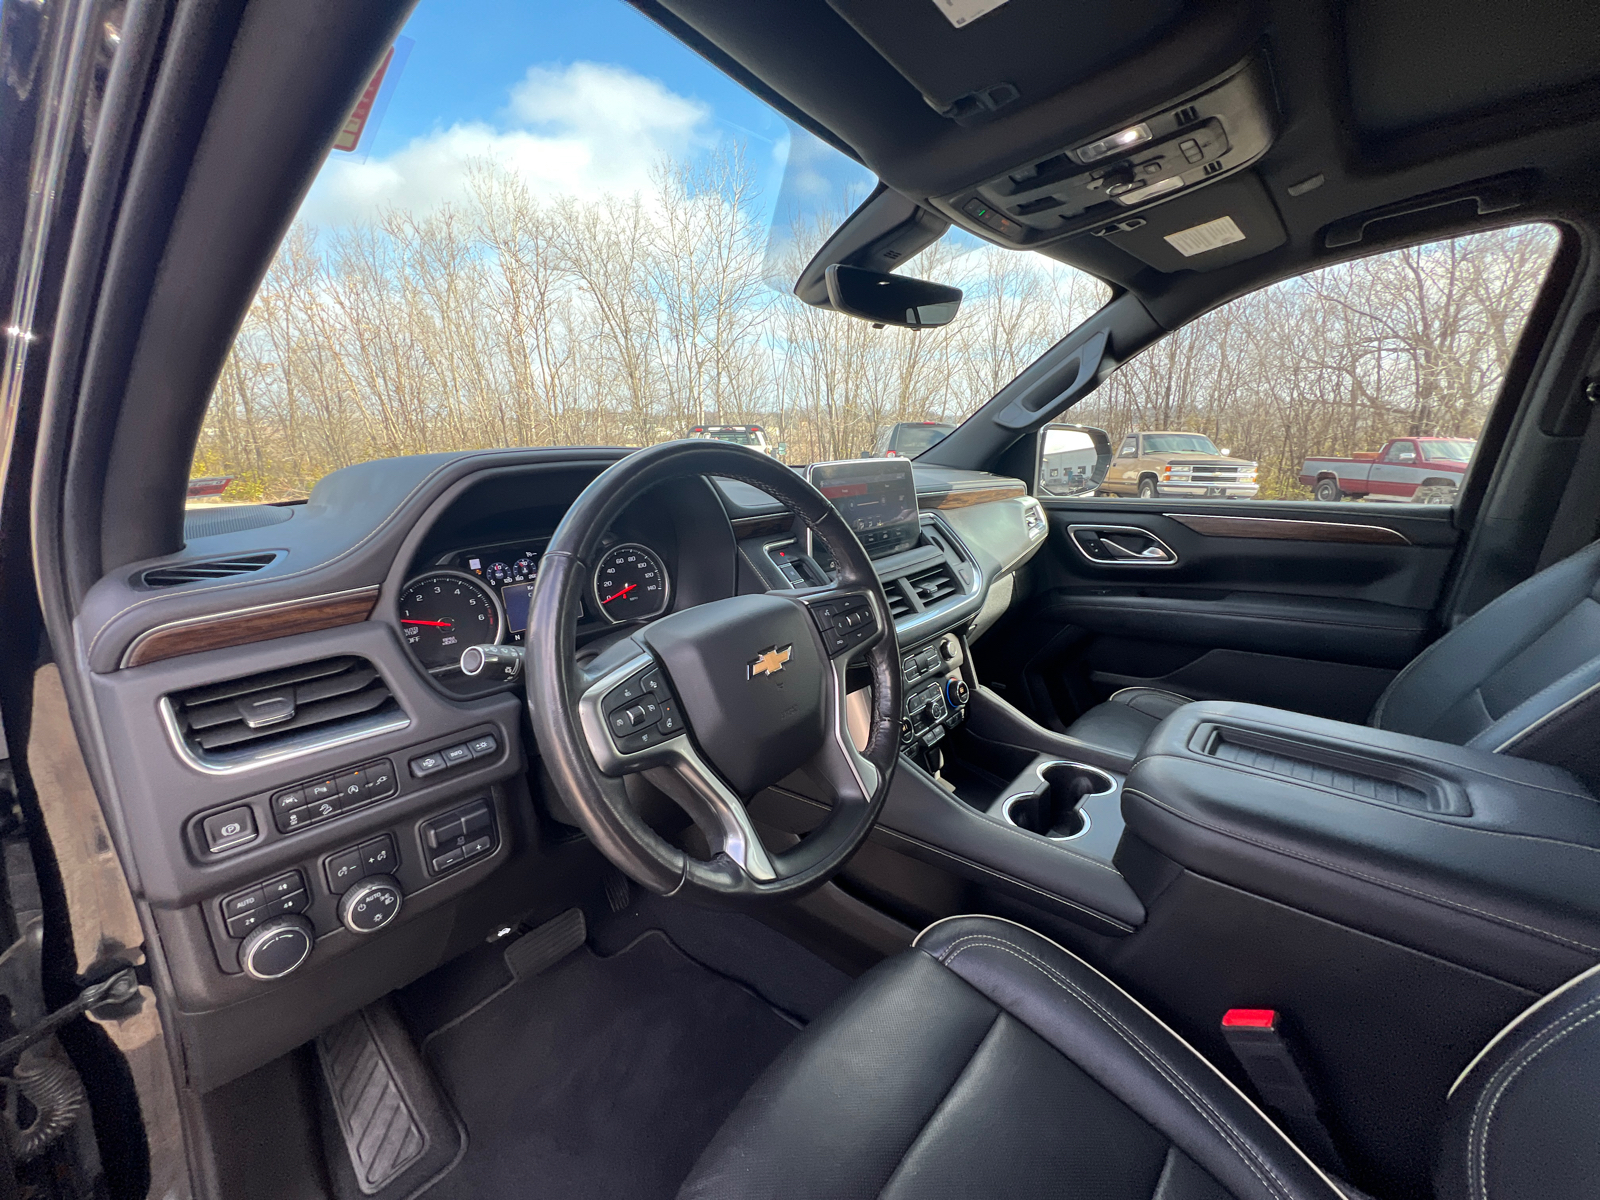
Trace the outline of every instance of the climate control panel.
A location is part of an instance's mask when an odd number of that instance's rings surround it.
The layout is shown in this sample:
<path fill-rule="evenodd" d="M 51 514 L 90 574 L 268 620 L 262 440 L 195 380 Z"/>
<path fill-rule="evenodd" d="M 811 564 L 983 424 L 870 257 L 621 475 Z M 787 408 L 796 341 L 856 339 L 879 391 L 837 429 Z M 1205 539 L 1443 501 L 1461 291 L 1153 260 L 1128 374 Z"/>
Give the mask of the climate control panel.
<path fill-rule="evenodd" d="M 961 677 L 960 670 L 964 657 L 960 640 L 953 635 L 946 635 L 934 642 L 902 653 L 901 662 L 904 693 L 901 741 L 903 749 L 932 748 L 961 722 L 969 694 L 968 686 Z"/>

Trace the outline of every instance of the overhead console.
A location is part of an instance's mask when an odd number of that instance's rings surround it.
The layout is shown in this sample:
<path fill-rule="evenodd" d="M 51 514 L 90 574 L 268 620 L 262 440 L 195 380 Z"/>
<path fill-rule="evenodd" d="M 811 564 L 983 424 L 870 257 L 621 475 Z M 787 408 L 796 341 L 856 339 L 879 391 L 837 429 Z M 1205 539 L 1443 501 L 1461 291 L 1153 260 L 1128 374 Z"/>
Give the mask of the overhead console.
<path fill-rule="evenodd" d="M 1231 177 L 1259 159 L 1273 143 L 1276 114 L 1266 64 L 1256 55 L 1200 92 L 1175 99 L 1156 110 L 1130 115 L 1124 122 L 1031 158 L 980 184 L 931 200 L 937 210 L 972 232 L 1013 248 L 1032 248 L 1085 232 L 1108 236 L 1131 233 L 1147 223 L 1138 214 L 1160 202 Z M 1175 256 L 1244 240 L 1244 231 L 1219 227 L 1190 233 L 1173 244 Z"/>

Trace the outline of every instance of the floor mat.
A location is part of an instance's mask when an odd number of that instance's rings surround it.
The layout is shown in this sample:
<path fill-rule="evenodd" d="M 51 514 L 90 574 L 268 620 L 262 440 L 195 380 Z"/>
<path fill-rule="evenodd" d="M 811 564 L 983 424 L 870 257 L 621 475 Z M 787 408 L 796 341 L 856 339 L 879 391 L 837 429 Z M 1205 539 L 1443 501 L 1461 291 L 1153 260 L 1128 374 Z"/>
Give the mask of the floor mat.
<path fill-rule="evenodd" d="M 544 973 L 507 989 L 471 1015 L 429 1037 L 424 1054 L 450 1095 L 469 1133 L 465 1158 L 428 1195 L 543 1200 L 672 1197 L 700 1152 L 757 1075 L 798 1033 L 794 1025 L 752 992 L 688 959 L 661 931 L 651 931 L 609 958 L 581 949 Z"/>

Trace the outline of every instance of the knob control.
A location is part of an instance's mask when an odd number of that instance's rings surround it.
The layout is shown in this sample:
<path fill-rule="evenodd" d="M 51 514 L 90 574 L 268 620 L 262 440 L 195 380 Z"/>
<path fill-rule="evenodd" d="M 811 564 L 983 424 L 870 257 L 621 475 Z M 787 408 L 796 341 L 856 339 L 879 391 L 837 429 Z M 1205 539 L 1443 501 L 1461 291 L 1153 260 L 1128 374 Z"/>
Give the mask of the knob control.
<path fill-rule="evenodd" d="M 958 709 L 966 704 L 971 694 L 967 684 L 959 678 L 947 680 L 946 689 L 947 700 L 951 708 Z"/>
<path fill-rule="evenodd" d="M 353 933 L 366 934 L 375 932 L 391 923 L 400 911 L 403 895 L 399 883 L 390 876 L 378 875 L 363 879 L 346 892 L 340 901 L 339 914 L 342 924 Z"/>
<path fill-rule="evenodd" d="M 302 965 L 310 955 L 315 943 L 315 932 L 309 921 L 300 916 L 289 916 L 267 922 L 249 933 L 240 946 L 239 956 L 242 969 L 256 980 L 269 981 L 284 977 Z"/>

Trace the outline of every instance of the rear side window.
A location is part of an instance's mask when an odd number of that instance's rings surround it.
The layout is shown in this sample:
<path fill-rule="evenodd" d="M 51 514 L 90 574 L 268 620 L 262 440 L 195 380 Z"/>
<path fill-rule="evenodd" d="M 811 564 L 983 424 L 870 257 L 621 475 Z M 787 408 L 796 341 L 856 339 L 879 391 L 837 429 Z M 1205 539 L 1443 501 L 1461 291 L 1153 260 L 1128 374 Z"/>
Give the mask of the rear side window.
<path fill-rule="evenodd" d="M 1064 419 L 1104 429 L 1119 450 L 1098 494 L 1115 497 L 1347 502 L 1452 503 L 1560 239 L 1548 225 L 1525 225 L 1405 248 L 1312 272 L 1244 296 L 1178 329 L 1126 365 Z M 1140 453 L 1134 458 L 1135 434 L 1142 435 Z"/>

